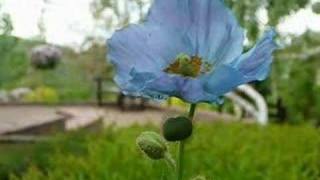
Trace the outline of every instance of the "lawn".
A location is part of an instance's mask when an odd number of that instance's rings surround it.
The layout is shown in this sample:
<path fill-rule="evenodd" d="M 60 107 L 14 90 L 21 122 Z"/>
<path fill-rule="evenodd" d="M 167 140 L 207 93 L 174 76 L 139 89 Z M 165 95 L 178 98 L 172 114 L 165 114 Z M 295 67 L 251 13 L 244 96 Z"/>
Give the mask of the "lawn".
<path fill-rule="evenodd" d="M 185 179 L 189 179 L 197 175 L 204 175 L 207 179 L 248 180 L 262 179 L 283 180 L 311 180 L 320 178 L 320 138 L 318 129 L 306 126 L 271 125 L 267 127 L 240 123 L 199 123 L 196 128 L 194 136 L 187 144 L 186 172 Z M 76 132 L 65 135 L 59 135 L 50 142 L 33 145 L 23 145 L 24 149 L 18 148 L 24 155 L 33 158 L 27 158 L 20 154 L 16 150 L 7 152 L 1 151 L 0 160 L 3 161 L 1 170 L 7 170 L 11 168 L 11 179 L 39 180 L 46 179 L 58 180 L 65 179 L 75 180 L 90 179 L 95 180 L 100 179 L 123 180 L 130 179 L 134 180 L 149 179 L 171 179 L 165 176 L 166 166 L 164 162 L 153 162 L 145 158 L 137 149 L 135 145 L 135 137 L 144 130 L 157 129 L 151 126 L 134 126 L 124 129 L 108 128 L 102 132 L 93 133 L 83 132 Z M 176 145 L 172 144 L 170 149 L 174 154 Z M 2 179 L 6 178 L 1 172 Z"/>

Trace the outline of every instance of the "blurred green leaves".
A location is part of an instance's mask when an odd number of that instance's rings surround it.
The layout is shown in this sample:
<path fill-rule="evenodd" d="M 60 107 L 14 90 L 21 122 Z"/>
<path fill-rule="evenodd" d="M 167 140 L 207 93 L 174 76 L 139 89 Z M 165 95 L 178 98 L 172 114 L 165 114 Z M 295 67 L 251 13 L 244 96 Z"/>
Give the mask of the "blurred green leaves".
<path fill-rule="evenodd" d="M 0 35 L 7 35 L 11 34 L 12 30 L 13 32 L 13 27 L 10 15 L 1 11 L 1 0 L 0 2 Z"/>
<path fill-rule="evenodd" d="M 312 7 L 313 12 L 317 14 L 320 14 L 320 2 L 317 2 L 313 4 Z"/>
<path fill-rule="evenodd" d="M 320 107 L 319 88 L 317 82 L 318 81 L 320 65 L 319 59 L 320 55 L 320 37 L 318 32 L 307 31 L 307 32 L 299 37 L 292 37 L 290 44 L 276 54 L 276 56 L 271 77 L 267 83 L 270 89 L 269 93 L 265 93 L 265 97 L 269 97 L 269 103 L 274 102 L 278 99 L 281 99 L 288 113 L 287 121 L 294 123 L 299 123 L 311 120 L 320 123 L 319 115 L 320 113 L 319 105 Z"/>
<path fill-rule="evenodd" d="M 0 18 L 0 34 L 6 34 L 4 35 L 11 34 L 12 30 L 13 32 L 13 27 L 11 19 L 9 15 L 10 14 L 3 14 L 1 18 L 1 14 L 0 16 L 1 20 Z"/>
<path fill-rule="evenodd" d="M 311 0 L 252 0 L 226 0 L 226 3 L 231 6 L 240 22 L 247 31 L 247 36 L 250 41 L 255 41 L 261 33 L 261 22 L 259 22 L 258 15 L 259 11 L 263 10 L 263 9 L 267 10 L 267 15 L 268 21 L 267 25 L 274 27 L 278 25 L 282 18 L 293 13 L 306 6 Z"/>

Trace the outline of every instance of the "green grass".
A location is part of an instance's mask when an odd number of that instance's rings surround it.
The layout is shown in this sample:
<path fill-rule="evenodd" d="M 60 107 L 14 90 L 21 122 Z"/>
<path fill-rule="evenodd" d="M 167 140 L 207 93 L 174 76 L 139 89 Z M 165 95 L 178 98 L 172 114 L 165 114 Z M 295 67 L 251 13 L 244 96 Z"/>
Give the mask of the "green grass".
<path fill-rule="evenodd" d="M 320 138 L 318 130 L 308 126 L 280 126 L 272 125 L 268 127 L 236 123 L 216 123 L 212 124 L 201 124 L 197 126 L 193 137 L 186 146 L 186 169 L 185 180 L 198 175 L 204 175 L 207 179 L 226 180 L 258 180 L 262 179 L 271 180 L 311 180 L 320 178 Z M 60 136 L 51 142 L 34 146 L 34 153 L 32 161 L 27 163 L 27 171 L 13 171 L 11 179 L 23 179 L 27 180 L 48 179 L 55 180 L 66 179 L 75 180 L 90 179 L 94 180 L 107 179 L 115 180 L 168 179 L 165 175 L 167 169 L 164 162 L 153 162 L 145 158 L 137 149 L 135 145 L 135 138 L 144 130 L 156 129 L 152 126 L 145 127 L 133 126 L 125 129 L 108 128 L 104 132 L 92 134 L 80 132 Z M 175 154 L 176 145 L 172 144 L 171 151 Z M 1 156 L 7 156 L 2 151 Z M 1 161 L 6 159 L 0 156 Z"/>
<path fill-rule="evenodd" d="M 27 167 L 28 163 L 33 159 L 30 159 L 34 152 L 34 146 L 32 146 L 24 144 L 1 144 L 0 147 L 0 179 L 5 179 L 6 176 L 8 176 L 8 172 L 14 172 L 25 171 Z"/>

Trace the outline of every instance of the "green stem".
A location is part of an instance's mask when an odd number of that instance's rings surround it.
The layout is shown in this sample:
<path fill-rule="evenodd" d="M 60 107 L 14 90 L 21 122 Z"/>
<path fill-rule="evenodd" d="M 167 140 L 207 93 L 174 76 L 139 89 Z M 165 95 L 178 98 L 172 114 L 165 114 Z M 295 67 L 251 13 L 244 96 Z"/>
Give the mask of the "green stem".
<path fill-rule="evenodd" d="M 179 142 L 178 158 L 177 165 L 177 180 L 181 180 L 183 176 L 183 168 L 184 154 L 185 140 Z M 189 115 L 188 116 L 190 121 L 193 121 L 193 119 L 195 112 L 196 108 L 196 104 L 191 104 L 189 111 Z"/>
<path fill-rule="evenodd" d="M 165 155 L 164 160 L 165 158 L 165 161 L 170 169 L 176 169 L 176 163 L 169 152 L 166 152 Z"/>
<path fill-rule="evenodd" d="M 195 114 L 196 108 L 197 105 L 195 104 L 191 104 L 188 117 L 190 117 L 188 118 L 192 121 Z"/>

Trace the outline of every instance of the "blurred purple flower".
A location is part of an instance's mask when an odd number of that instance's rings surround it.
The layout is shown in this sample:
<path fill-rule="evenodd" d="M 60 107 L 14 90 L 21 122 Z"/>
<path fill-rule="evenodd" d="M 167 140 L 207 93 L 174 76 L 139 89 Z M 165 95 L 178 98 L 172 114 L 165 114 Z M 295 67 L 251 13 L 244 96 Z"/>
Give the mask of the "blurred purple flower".
<path fill-rule="evenodd" d="M 35 68 L 40 69 L 54 69 L 56 66 L 60 61 L 62 57 L 62 51 L 57 47 L 50 45 L 41 45 L 34 47 L 31 51 L 31 63 Z"/>

